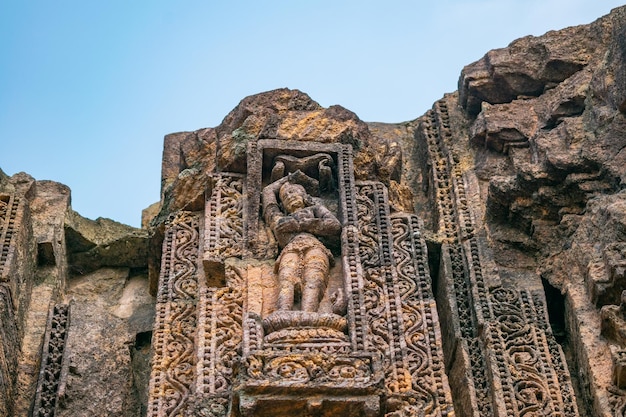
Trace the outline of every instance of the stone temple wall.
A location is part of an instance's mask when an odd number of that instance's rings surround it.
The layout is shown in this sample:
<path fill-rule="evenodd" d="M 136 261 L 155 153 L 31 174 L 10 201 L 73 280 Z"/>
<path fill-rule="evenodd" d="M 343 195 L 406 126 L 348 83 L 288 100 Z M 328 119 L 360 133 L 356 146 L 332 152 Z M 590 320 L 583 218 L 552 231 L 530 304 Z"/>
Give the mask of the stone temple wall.
<path fill-rule="evenodd" d="M 165 136 L 160 201 L 144 211 L 143 229 L 135 229 L 107 219 L 87 220 L 71 210 L 69 188 L 51 181 L 38 181 L 23 173 L 9 177 L 0 172 L 0 416 L 148 416 L 152 417 L 407 416 L 626 416 L 626 206 L 622 183 L 626 175 L 626 58 L 626 8 L 620 8 L 594 23 L 521 39 L 462 69 L 458 92 L 444 95 L 425 115 L 400 124 L 366 123 L 341 105 L 324 108 L 300 91 L 281 89 L 247 97 L 216 127 Z"/>

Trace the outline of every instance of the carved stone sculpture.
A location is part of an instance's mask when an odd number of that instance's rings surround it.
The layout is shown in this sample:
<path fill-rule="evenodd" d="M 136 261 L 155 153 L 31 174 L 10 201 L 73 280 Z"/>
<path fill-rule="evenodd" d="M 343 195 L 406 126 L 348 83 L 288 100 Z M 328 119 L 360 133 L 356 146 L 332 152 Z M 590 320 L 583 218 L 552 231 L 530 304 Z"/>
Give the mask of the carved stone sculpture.
<path fill-rule="evenodd" d="M 265 221 L 271 228 L 282 250 L 275 265 L 279 286 L 277 309 L 282 311 L 294 309 L 294 301 L 299 299 L 300 311 L 317 312 L 328 283 L 329 267 L 334 261 L 333 253 L 316 237 L 321 236 L 339 237 L 341 226 L 336 217 L 323 205 L 314 201 L 306 192 L 303 186 L 295 182 L 298 176 L 305 176 L 300 170 L 273 182 L 263 190 L 263 210 Z M 284 210 L 283 212 L 277 202 L 276 193 Z"/>
<path fill-rule="evenodd" d="M 624 148 L 626 80 L 624 49 L 626 6 L 595 23 L 518 41 L 463 69 L 459 92 L 443 96 L 425 115 L 403 124 L 367 123 L 339 105 L 324 109 L 301 91 L 282 89 L 245 98 L 218 127 L 169 135 L 165 138 L 161 202 L 146 215 L 143 232 L 104 220 L 90 221 L 71 211 L 69 189 L 59 184 L 0 173 L 0 416 L 70 416 L 87 415 L 167 417 L 484 417 L 622 417 L 626 415 L 626 158 Z"/>

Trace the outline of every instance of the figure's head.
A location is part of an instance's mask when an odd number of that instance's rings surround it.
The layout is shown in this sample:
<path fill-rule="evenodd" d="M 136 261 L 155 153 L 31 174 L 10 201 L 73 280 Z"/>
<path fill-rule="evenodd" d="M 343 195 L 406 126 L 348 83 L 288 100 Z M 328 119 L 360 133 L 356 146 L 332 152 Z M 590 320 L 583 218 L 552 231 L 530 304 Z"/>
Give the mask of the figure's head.
<path fill-rule="evenodd" d="M 306 200 L 307 193 L 303 186 L 298 184 L 287 182 L 281 186 L 279 192 L 279 196 L 284 208 L 288 213 L 292 213 L 306 206 L 305 200 Z"/>

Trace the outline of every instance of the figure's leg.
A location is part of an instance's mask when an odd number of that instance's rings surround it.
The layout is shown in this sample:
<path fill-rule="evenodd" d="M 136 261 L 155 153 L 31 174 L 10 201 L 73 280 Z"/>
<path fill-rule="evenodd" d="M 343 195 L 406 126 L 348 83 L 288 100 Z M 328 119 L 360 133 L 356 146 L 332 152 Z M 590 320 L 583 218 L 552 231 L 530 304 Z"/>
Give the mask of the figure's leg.
<path fill-rule="evenodd" d="M 326 251 L 321 248 L 311 248 L 304 256 L 303 262 L 304 266 L 303 275 L 302 303 L 302 311 L 317 312 L 320 302 L 323 297 L 327 283 L 329 271 L 329 260 Z"/>
<path fill-rule="evenodd" d="M 298 253 L 288 252 L 287 253 L 283 252 L 281 255 L 280 262 L 278 269 L 278 275 L 279 291 L 277 303 L 277 310 L 293 310 L 295 291 L 295 285 L 300 281 L 299 276 L 299 272 L 301 260 Z"/>

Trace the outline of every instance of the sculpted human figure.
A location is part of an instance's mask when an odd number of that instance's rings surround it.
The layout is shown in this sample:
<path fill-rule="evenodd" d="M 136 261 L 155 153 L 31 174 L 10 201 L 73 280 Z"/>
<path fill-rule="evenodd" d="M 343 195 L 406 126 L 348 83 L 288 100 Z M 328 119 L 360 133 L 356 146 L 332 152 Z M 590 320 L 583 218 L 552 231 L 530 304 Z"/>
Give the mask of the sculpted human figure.
<path fill-rule="evenodd" d="M 262 194 L 264 219 L 272 230 L 282 250 L 275 264 L 275 270 L 278 276 L 279 290 L 277 305 L 278 310 L 293 310 L 296 297 L 301 294 L 301 311 L 316 312 L 327 286 L 330 266 L 334 259 L 332 254 L 318 238 L 322 236 L 336 236 L 340 233 L 341 225 L 337 218 L 323 205 L 315 202 L 302 185 L 293 182 L 299 175 L 306 176 L 297 170 L 295 174 L 280 178 L 264 188 Z"/>

